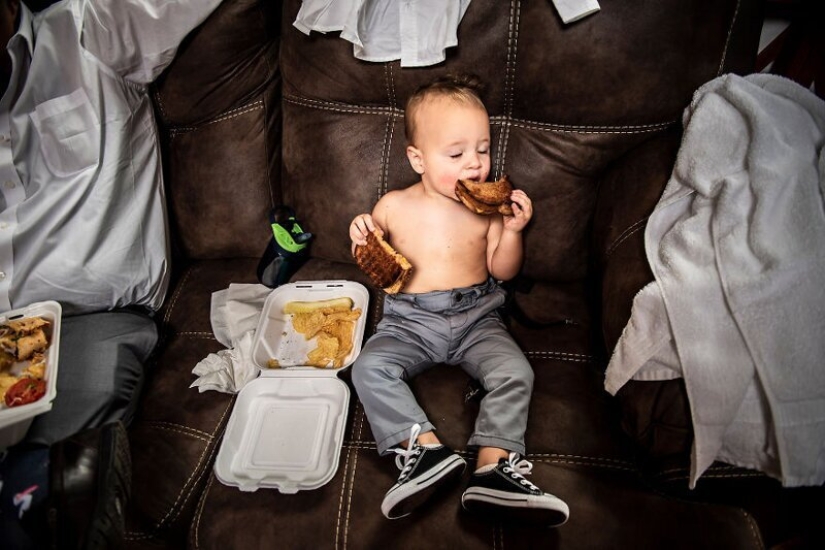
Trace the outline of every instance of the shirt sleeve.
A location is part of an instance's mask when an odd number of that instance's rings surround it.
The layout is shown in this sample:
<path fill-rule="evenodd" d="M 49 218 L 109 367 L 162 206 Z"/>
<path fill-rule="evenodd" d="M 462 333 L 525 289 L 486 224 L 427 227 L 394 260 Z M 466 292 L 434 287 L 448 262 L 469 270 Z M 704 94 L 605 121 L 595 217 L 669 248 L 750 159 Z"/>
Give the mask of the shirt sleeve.
<path fill-rule="evenodd" d="M 77 7 L 77 17 L 79 22 L 81 46 L 105 65 L 124 78 L 142 84 L 147 84 L 155 80 L 174 58 L 178 47 L 185 36 L 204 21 L 223 0 L 74 0 Z"/>

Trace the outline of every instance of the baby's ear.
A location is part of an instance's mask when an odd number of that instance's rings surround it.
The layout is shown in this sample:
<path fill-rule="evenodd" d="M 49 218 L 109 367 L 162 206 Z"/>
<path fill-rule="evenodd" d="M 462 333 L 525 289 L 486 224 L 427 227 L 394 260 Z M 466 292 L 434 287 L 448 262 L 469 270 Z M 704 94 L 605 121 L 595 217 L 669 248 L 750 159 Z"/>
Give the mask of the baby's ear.
<path fill-rule="evenodd" d="M 424 174 L 424 167 L 423 158 L 420 150 L 410 144 L 406 149 L 406 153 L 409 161 L 412 167 L 416 173 L 420 174 Z"/>

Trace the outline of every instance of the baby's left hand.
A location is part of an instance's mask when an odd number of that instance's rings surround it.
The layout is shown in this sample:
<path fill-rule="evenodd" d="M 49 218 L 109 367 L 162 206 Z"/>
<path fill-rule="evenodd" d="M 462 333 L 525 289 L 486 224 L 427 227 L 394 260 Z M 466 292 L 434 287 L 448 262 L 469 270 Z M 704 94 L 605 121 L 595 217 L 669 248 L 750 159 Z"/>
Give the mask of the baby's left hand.
<path fill-rule="evenodd" d="M 503 223 L 504 229 L 510 230 L 516 232 L 522 231 L 526 226 L 532 217 L 533 212 L 531 200 L 522 189 L 517 189 L 512 191 L 511 195 L 513 216 L 503 216 Z"/>

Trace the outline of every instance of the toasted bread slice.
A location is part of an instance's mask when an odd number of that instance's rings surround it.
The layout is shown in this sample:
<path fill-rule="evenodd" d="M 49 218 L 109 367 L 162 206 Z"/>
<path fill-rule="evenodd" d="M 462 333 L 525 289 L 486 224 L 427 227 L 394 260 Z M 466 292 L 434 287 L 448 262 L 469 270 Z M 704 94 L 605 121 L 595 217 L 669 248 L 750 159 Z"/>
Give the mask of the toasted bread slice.
<path fill-rule="evenodd" d="M 367 237 L 367 244 L 363 246 L 357 246 L 355 250 L 355 259 L 360 269 L 367 274 L 375 285 L 390 294 L 395 294 L 402 290 L 412 273 L 412 266 L 406 258 L 397 252 L 375 232 L 371 232 Z"/>
<path fill-rule="evenodd" d="M 470 180 L 459 180 L 456 185 L 455 193 L 462 203 L 475 213 L 482 215 L 489 215 L 497 212 L 507 216 L 513 215 L 510 198 L 511 193 L 513 188 L 506 175 L 496 182 L 478 182 Z"/>

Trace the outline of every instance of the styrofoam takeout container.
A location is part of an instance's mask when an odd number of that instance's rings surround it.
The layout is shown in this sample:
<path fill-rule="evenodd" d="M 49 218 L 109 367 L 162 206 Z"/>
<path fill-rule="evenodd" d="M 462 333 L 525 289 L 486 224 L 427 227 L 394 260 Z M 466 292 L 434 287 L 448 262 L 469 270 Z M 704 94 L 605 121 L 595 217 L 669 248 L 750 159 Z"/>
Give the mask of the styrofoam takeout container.
<path fill-rule="evenodd" d="M 10 408 L 0 405 L 0 451 L 18 442 L 24 437 L 35 417 L 51 410 L 53 401 L 57 393 L 57 380 L 62 309 L 59 303 L 52 301 L 36 302 L 26 307 L 0 314 L 0 324 L 13 320 L 32 317 L 41 317 L 50 322 L 51 328 L 50 343 L 46 355 L 46 368 L 44 374 L 44 378 L 46 382 L 46 394 L 38 400 L 28 404 Z M 12 373 L 18 375 L 26 365 L 22 363 L 12 366 Z"/>
<path fill-rule="evenodd" d="M 216 477 L 224 484 L 237 487 L 243 491 L 255 491 L 260 488 L 273 488 L 285 493 L 316 489 L 330 481 L 337 470 L 343 440 L 350 395 L 349 388 L 336 374 L 352 364 L 360 351 L 366 323 L 369 294 L 363 285 L 349 281 L 336 280 L 290 283 L 277 288 L 266 298 L 253 342 L 252 361 L 260 370 L 259 376 L 241 389 L 234 405 L 214 467 Z M 307 341 L 292 329 L 290 316 L 283 313 L 284 304 L 291 301 L 317 301 L 350 296 L 354 308 L 363 311 L 355 324 L 353 348 L 340 369 L 303 366 L 308 353 L 316 344 L 314 339 Z M 277 359 L 282 368 L 269 369 L 266 364 L 270 358 Z"/>

